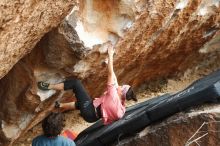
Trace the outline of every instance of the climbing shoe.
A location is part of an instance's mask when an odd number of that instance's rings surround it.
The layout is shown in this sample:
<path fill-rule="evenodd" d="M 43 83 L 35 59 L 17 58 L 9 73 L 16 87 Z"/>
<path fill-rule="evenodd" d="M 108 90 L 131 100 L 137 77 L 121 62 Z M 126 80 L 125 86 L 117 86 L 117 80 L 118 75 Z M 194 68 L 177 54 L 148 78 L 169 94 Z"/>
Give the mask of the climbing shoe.
<path fill-rule="evenodd" d="M 55 101 L 55 108 L 60 108 L 60 104 L 59 101 Z"/>
<path fill-rule="evenodd" d="M 78 111 L 80 108 L 80 106 L 77 100 L 75 103 L 75 107 Z"/>
<path fill-rule="evenodd" d="M 44 82 L 40 81 L 42 82 L 38 82 L 38 88 L 41 90 L 45 90 L 43 91 L 49 90 L 48 87 L 49 87 L 49 83 Z"/>

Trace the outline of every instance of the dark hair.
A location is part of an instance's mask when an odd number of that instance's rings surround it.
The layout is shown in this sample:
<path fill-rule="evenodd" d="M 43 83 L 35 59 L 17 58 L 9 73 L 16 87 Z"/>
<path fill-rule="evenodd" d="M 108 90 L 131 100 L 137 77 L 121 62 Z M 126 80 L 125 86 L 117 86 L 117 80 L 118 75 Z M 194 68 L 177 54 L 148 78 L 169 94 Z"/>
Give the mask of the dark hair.
<path fill-rule="evenodd" d="M 51 137 L 56 136 L 58 136 L 61 132 L 63 130 L 64 124 L 64 117 L 62 113 L 52 113 L 49 115 L 43 120 L 42 125 L 43 131 L 45 136 Z"/>
<path fill-rule="evenodd" d="M 126 94 L 126 98 L 127 100 L 131 100 L 131 99 L 135 101 L 138 101 L 134 92 L 131 87 L 130 87 Z"/>

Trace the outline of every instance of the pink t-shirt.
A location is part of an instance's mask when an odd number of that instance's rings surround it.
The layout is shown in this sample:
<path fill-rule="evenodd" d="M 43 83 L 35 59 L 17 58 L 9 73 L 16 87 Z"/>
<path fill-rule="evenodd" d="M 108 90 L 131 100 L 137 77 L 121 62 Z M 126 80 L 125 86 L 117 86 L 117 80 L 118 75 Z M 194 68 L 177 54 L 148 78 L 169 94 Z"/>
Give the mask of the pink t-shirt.
<path fill-rule="evenodd" d="M 109 124 L 119 119 L 124 116 L 125 110 L 125 100 L 122 101 L 122 103 L 118 94 L 117 89 L 115 84 L 108 84 L 107 86 L 107 90 L 100 98 L 96 98 L 93 102 L 94 107 L 97 108 L 101 103 L 101 107 L 102 119 L 105 125 Z"/>

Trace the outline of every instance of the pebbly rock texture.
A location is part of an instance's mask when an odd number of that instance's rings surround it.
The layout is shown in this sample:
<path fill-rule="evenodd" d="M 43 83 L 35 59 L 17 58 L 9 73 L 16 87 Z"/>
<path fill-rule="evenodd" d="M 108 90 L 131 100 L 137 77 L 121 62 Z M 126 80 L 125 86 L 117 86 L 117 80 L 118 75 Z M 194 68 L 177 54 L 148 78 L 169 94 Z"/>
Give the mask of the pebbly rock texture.
<path fill-rule="evenodd" d="M 14 141 L 27 126 L 33 117 L 34 108 L 39 105 L 40 99 L 36 94 L 34 87 L 32 89 L 32 84 L 36 82 L 34 75 L 33 68 L 42 57 L 41 57 L 36 54 L 30 58 L 31 57 L 26 57 L 26 59 L 20 60 L 21 58 L 30 53 L 36 44 L 42 37 L 46 33 L 59 24 L 75 4 L 73 0 L 67 0 L 53 1 L 49 0 L 43 1 L 35 1 L 31 0 L 19 1 L 16 0 L 12 1 L 6 1 L 4 0 L 0 2 L 0 60 L 1 64 L 0 69 L 0 79 L 1 77 L 0 86 L 1 86 L 0 93 L 1 106 L 0 111 L 1 126 L 0 135 L 0 145 L 6 145 Z M 41 51 L 37 51 L 39 55 Z"/>
<path fill-rule="evenodd" d="M 120 1 L 116 0 L 110 1 L 105 0 L 100 3 L 97 1 L 93 1 L 87 0 L 85 1 L 79 1 L 79 3 L 59 26 L 59 27 L 50 32 L 47 37 L 48 41 L 48 48 L 44 50 L 45 61 L 50 67 L 54 67 L 58 69 L 68 76 L 75 76 L 84 80 L 85 84 L 88 88 L 92 95 L 99 94 L 105 84 L 106 76 L 106 69 L 103 65 L 104 60 L 107 58 L 107 47 L 110 42 L 115 45 L 118 41 L 118 40 L 123 38 L 126 32 L 131 26 L 134 21 L 144 8 L 147 2 L 140 0 L 135 2 L 131 1 L 124 0 Z M 96 90 L 90 88 L 88 85 L 91 85 L 90 76 L 93 76 L 94 74 L 98 74 L 97 78 L 100 85 Z"/>
<path fill-rule="evenodd" d="M 67 14 L 71 9 L 74 4 L 72 0 L 65 0 L 67 1 L 60 0 L 55 2 L 51 0 L 43 1 L 26 0 L 22 1 L 15 0 L 13 1 L 8 1 L 4 0 L 0 2 L 0 60 L 1 64 L 0 71 L 0 78 L 7 74 L 8 72 L 13 66 L 17 62 L 23 57 L 27 54 L 31 52 L 32 49 L 45 33 L 52 29 L 52 28 L 57 26 L 60 22 Z"/>
<path fill-rule="evenodd" d="M 155 146 L 192 146 L 196 145 L 205 146 L 215 146 L 220 145 L 219 138 L 220 135 L 219 130 L 220 123 L 219 122 L 219 105 L 214 105 L 187 112 L 177 114 L 159 123 L 155 123 L 154 125 L 149 126 L 133 137 L 131 137 L 121 141 L 113 145 L 122 146 L 144 146 L 148 145 Z"/>
<path fill-rule="evenodd" d="M 116 53 L 114 61 L 115 66 L 115 71 L 118 77 L 120 83 L 128 83 L 136 87 L 144 82 L 148 82 L 154 79 L 167 77 L 183 71 L 187 68 L 193 65 L 197 58 L 200 54 L 199 50 L 207 42 L 215 36 L 219 29 L 219 1 L 209 1 L 205 0 L 197 1 L 189 1 L 185 0 L 181 1 L 170 0 L 154 1 L 114 1 L 103 1 L 101 5 L 95 1 L 81 1 L 78 8 L 75 8 L 67 18 L 65 23 L 74 28 L 78 38 L 72 40 L 82 40 L 80 47 L 80 51 L 72 51 L 79 56 L 75 58 L 72 64 L 64 62 L 65 56 L 63 50 L 70 50 L 72 43 L 69 39 L 64 40 L 60 37 L 61 42 L 59 42 L 57 37 L 61 34 L 65 37 L 67 35 L 58 31 L 56 36 L 53 31 L 48 40 L 54 43 L 50 46 L 57 46 L 60 44 L 65 44 L 57 49 L 54 54 L 54 49 L 50 49 L 56 57 L 49 59 L 47 61 L 50 66 L 55 66 L 75 76 L 82 78 L 93 96 L 96 97 L 102 92 L 105 85 L 106 75 L 106 69 L 101 65 L 106 56 L 107 45 L 109 41 L 115 45 Z M 57 30 L 62 30 L 65 26 L 60 25 Z M 91 83 L 100 83 L 95 86 Z M 58 57 L 64 59 L 55 59 Z M 55 60 L 63 60 L 60 62 Z"/>
<path fill-rule="evenodd" d="M 15 7 L 5 6 L 5 9 L 1 9 L 4 13 L 0 13 L 0 19 L 2 23 L 0 30 L 0 50 L 4 49 L 1 53 L 0 59 L 3 65 L 0 67 L 1 77 L 8 73 L 5 77 L 0 80 L 0 86 L 5 88 L 0 88 L 0 125 L 0 143 L 5 145 L 12 144 L 20 136 L 44 118 L 49 113 L 53 106 L 54 101 L 61 98 L 64 94 L 54 91 L 41 91 L 36 88 L 36 81 L 46 81 L 50 83 L 55 83 L 60 82 L 69 77 L 75 77 L 80 78 L 92 97 L 98 97 L 102 92 L 106 84 L 106 69 L 103 65 L 103 62 L 107 56 L 107 47 L 110 42 L 115 45 L 116 53 L 114 60 L 114 68 L 118 77 L 119 83 L 128 83 L 138 88 L 142 83 L 149 82 L 158 78 L 165 78 L 176 74 L 183 71 L 196 63 L 200 59 L 201 53 L 208 54 L 206 47 L 200 50 L 208 41 L 215 37 L 219 37 L 219 23 L 220 19 L 219 12 L 219 1 L 199 0 L 201 1 L 173 0 L 150 1 L 140 0 L 135 1 L 119 0 L 103 0 L 102 2 L 90 0 L 79 0 L 71 12 L 59 26 L 51 30 L 51 28 L 57 25 L 65 15 L 74 3 L 70 1 L 54 2 L 50 1 L 40 2 L 25 1 L 24 4 L 16 3 Z M 11 16 L 13 17 L 6 22 L 4 18 Z M 23 7 L 27 7 L 26 3 L 31 6 L 22 11 Z M 1 15 L 8 12 L 15 15 Z M 51 31 L 42 38 L 43 35 L 50 30 Z M 14 9 L 18 11 L 10 11 L 7 9 Z M 6 5 L 3 1 L 0 6 Z M 41 40 L 36 46 L 34 45 L 41 39 Z M 38 10 L 42 8 L 42 12 Z M 66 93 L 71 96 L 73 94 Z"/>
<path fill-rule="evenodd" d="M 116 45 L 117 54 L 114 61 L 116 73 L 119 76 L 120 82 L 130 83 L 134 86 L 138 86 L 144 81 L 148 81 L 154 78 L 163 77 L 182 71 L 191 65 L 193 61 L 199 55 L 198 51 L 206 42 L 212 38 L 215 33 L 219 28 L 219 8 L 215 2 L 205 1 L 184 1 L 181 3 L 174 1 L 150 1 L 146 6 L 146 10 L 140 15 L 129 30 L 124 36 Z M 97 76 L 91 75 L 90 82 L 96 82 Z M 98 75 L 100 79 L 103 73 L 101 70 Z M 97 87 L 90 87 L 98 89 L 102 84 Z"/>

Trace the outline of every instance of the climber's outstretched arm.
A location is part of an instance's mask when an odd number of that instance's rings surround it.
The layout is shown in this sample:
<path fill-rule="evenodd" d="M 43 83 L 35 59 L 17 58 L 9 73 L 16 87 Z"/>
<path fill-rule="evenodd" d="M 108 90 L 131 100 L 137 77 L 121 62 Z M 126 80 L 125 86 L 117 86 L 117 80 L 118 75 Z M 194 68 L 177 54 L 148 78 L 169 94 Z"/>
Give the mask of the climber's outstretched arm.
<path fill-rule="evenodd" d="M 114 84 L 115 82 L 115 78 L 117 80 L 114 72 L 113 65 L 113 58 L 114 50 L 112 45 L 111 44 L 108 48 L 108 79 L 107 83 L 110 84 Z"/>

